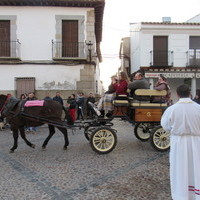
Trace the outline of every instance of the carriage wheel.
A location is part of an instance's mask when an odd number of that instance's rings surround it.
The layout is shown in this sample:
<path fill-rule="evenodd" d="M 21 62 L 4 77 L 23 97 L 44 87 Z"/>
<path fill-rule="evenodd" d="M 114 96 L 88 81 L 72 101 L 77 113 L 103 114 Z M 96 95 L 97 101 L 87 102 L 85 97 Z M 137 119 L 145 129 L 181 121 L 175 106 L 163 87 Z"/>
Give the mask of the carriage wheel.
<path fill-rule="evenodd" d="M 91 135 L 90 142 L 92 149 L 96 152 L 100 154 L 106 154 L 112 151 L 115 147 L 117 143 L 117 138 L 116 134 L 114 130 L 108 127 L 101 127 L 94 130 Z"/>
<path fill-rule="evenodd" d="M 150 141 L 153 148 L 158 151 L 163 152 L 169 150 L 170 146 L 170 133 L 168 133 L 161 127 L 163 126 L 158 126 L 154 128 L 153 128 L 151 132 L 151 136 Z"/>
<path fill-rule="evenodd" d="M 134 128 L 134 133 L 137 139 L 138 139 L 144 142 L 145 141 L 149 140 L 150 136 L 150 128 L 149 130 L 150 124 L 148 123 L 143 123 L 139 122 L 141 123 L 137 123 Z"/>

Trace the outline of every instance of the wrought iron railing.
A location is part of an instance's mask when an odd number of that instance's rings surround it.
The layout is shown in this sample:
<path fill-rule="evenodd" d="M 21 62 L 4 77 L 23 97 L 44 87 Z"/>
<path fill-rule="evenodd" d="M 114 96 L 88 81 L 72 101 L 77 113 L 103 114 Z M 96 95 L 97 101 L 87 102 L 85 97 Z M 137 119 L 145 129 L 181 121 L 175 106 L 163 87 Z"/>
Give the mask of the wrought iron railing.
<path fill-rule="evenodd" d="M 150 51 L 150 66 L 161 67 L 168 67 L 173 66 L 174 60 L 173 51 L 160 51 L 152 50 L 154 51 Z"/>
<path fill-rule="evenodd" d="M 64 42 L 66 43 L 56 41 L 52 41 L 52 55 L 53 59 L 68 58 L 86 58 L 86 44 L 83 42 Z"/>
<path fill-rule="evenodd" d="M 0 58 L 20 58 L 20 48 L 21 42 L 20 44 L 19 40 L 15 41 L 1 41 L 0 39 Z"/>
<path fill-rule="evenodd" d="M 187 51 L 187 66 L 194 67 L 200 67 L 200 49 L 189 49 L 191 50 Z"/>

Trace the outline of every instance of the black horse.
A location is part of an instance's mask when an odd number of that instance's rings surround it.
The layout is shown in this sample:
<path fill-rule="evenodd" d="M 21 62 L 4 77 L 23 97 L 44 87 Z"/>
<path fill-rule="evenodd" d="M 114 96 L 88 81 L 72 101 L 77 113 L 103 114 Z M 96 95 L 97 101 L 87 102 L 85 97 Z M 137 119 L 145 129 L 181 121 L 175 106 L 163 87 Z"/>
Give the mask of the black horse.
<path fill-rule="evenodd" d="M 6 118 L 6 121 L 10 124 L 12 132 L 13 132 L 14 144 L 10 151 L 12 154 L 16 148 L 17 150 L 18 144 L 18 139 L 19 131 L 21 136 L 28 146 L 35 148 L 34 144 L 27 140 L 25 132 L 25 127 L 34 127 L 42 125 L 47 123 L 49 128 L 49 134 L 43 143 L 42 148 L 45 149 L 48 142 L 55 133 L 55 127 L 59 129 L 63 133 L 65 141 L 64 148 L 65 150 L 69 144 L 67 129 L 67 124 L 72 125 L 73 123 L 72 119 L 67 110 L 58 102 L 52 100 L 44 101 L 44 106 L 25 107 L 24 105 L 26 101 L 20 101 L 17 99 L 8 95 L 0 95 L 0 112 L 2 116 Z M 67 120 L 66 127 L 63 122 L 62 118 L 63 110 L 65 113 L 65 119 Z"/>

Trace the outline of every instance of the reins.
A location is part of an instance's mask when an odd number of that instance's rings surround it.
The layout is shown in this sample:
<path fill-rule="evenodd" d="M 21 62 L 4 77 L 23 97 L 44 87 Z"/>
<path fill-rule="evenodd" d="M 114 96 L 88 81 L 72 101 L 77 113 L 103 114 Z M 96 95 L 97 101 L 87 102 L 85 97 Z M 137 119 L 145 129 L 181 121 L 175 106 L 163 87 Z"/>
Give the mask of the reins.
<path fill-rule="evenodd" d="M 12 95 L 8 94 L 6 100 L 3 105 L 0 111 L 1 115 L 2 113 L 5 108 L 5 107 L 9 100 L 11 96 Z"/>

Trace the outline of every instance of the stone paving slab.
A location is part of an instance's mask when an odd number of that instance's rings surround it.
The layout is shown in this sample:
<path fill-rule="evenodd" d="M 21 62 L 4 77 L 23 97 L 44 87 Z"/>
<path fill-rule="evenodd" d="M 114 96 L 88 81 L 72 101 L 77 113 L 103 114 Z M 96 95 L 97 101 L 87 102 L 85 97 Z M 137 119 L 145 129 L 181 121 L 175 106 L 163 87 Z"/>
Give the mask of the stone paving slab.
<path fill-rule="evenodd" d="M 63 151 L 64 140 L 63 135 L 58 131 L 50 141 L 45 151 L 40 148 L 46 136 L 48 131 L 46 127 L 40 127 L 36 135 L 27 134 L 27 138 L 36 145 L 36 149 L 32 149 L 25 144 L 20 137 L 18 148 L 12 155 L 8 152 L 13 143 L 13 139 L 9 130 L 0 132 L 0 196 L 0 200 L 77 200 L 171 200 L 170 193 L 168 152 L 164 153 L 157 152 L 150 146 L 149 142 L 142 142 L 135 138 L 133 131 L 133 126 L 127 122 L 118 120 L 114 120 L 114 127 L 117 131 L 118 141 L 116 148 L 111 153 L 104 155 L 100 155 L 94 152 L 85 138 L 83 134 L 83 130 L 77 130 L 74 135 L 69 129 L 69 137 L 70 145 L 67 151 Z"/>

